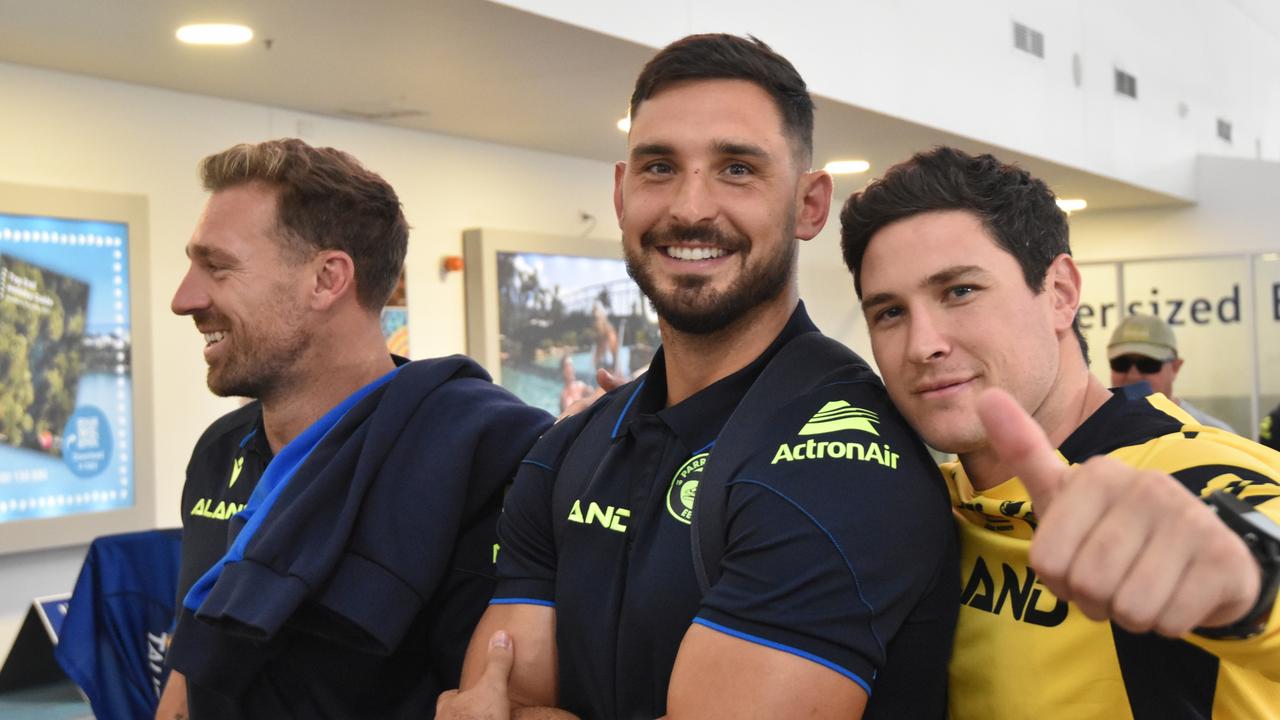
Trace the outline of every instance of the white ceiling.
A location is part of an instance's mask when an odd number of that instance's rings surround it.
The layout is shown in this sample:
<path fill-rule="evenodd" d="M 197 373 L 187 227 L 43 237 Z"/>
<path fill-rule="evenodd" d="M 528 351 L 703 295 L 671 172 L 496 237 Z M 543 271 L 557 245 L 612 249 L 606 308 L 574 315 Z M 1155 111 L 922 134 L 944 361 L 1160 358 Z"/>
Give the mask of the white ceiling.
<path fill-rule="evenodd" d="M 625 140 L 613 123 L 625 114 L 632 82 L 653 49 L 481 0 L 103 0 L 0 0 L 0 60 L 182 91 L 330 115 L 373 118 L 374 122 L 608 161 L 622 156 Z M 940 144 L 954 144 L 972 150 L 991 150 L 1045 178 L 1062 197 L 1086 197 L 1094 209 L 1176 204 L 1181 201 L 1160 193 L 819 97 L 815 161 L 838 157 L 869 159 L 873 175 L 917 150 Z M 177 43 L 173 33 L 181 23 L 231 21 L 249 24 L 258 33 L 252 44 L 237 48 L 195 48 Z M 864 180 L 841 178 L 837 192 L 849 193 Z"/>

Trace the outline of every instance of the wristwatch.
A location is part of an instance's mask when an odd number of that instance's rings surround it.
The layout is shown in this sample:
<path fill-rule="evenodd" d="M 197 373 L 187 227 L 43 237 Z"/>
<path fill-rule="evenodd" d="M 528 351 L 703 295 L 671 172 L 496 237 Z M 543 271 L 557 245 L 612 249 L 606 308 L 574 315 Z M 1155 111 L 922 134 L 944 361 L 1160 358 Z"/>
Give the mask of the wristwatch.
<path fill-rule="evenodd" d="M 1231 494 L 1218 490 L 1205 497 L 1204 502 L 1215 511 L 1224 524 L 1242 539 L 1259 564 L 1261 571 L 1260 593 L 1256 603 L 1240 620 L 1228 626 L 1196 629 L 1196 634 L 1210 639 L 1243 639 L 1259 634 L 1265 629 L 1280 588 L 1280 526 L 1255 508 Z"/>

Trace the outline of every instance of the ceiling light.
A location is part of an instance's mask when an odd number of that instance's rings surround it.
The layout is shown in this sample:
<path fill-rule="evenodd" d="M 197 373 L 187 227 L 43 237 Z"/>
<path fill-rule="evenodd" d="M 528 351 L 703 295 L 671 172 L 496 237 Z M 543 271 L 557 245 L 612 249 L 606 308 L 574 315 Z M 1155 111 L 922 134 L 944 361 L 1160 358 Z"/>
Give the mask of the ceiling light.
<path fill-rule="evenodd" d="M 625 133 L 630 131 L 631 120 L 629 116 L 625 116 L 617 121 L 616 126 L 619 130 Z"/>
<path fill-rule="evenodd" d="M 253 30 L 247 26 L 235 24 L 189 24 L 179 28 L 176 33 L 176 38 L 185 43 L 201 45 L 235 45 L 247 43 L 253 38 Z"/>
<path fill-rule="evenodd" d="M 828 162 L 824 167 L 825 171 L 833 175 L 840 174 L 854 174 L 866 172 L 870 167 L 869 161 L 861 160 L 842 160 Z"/>
<path fill-rule="evenodd" d="M 1087 203 L 1085 199 L 1081 198 L 1058 198 L 1056 202 L 1059 208 L 1063 211 L 1069 214 L 1076 211 L 1080 211 L 1087 208 Z"/>

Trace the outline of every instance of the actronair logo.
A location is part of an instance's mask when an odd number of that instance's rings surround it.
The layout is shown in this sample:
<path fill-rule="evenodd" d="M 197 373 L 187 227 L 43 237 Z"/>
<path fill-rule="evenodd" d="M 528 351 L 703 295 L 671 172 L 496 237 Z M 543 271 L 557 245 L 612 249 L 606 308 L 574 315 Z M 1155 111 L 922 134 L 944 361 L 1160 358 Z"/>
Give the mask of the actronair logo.
<path fill-rule="evenodd" d="M 865 444 L 853 442 L 831 441 L 816 441 L 811 438 L 807 441 L 792 445 L 784 443 L 778 447 L 771 463 L 824 459 L 840 459 L 863 462 L 873 462 L 891 469 L 896 469 L 900 455 L 892 451 L 889 445 L 873 442 Z"/>
<path fill-rule="evenodd" d="M 836 440 L 822 441 L 811 437 L 804 442 L 779 444 L 771 463 L 827 459 L 837 459 L 861 462 L 873 462 L 891 469 L 896 469 L 899 455 L 891 450 L 889 444 L 872 441 L 867 443 Z M 825 404 L 799 431 L 799 436 L 814 436 L 848 430 L 857 430 L 879 437 L 873 423 L 880 423 L 877 413 L 855 407 L 844 401 L 833 401 Z"/>
<path fill-rule="evenodd" d="M 871 423 L 879 423 L 878 415 L 871 411 L 851 406 L 848 402 L 841 400 L 826 403 L 801 429 L 798 434 L 802 436 L 819 435 L 844 430 L 860 430 L 875 435 L 880 435 Z"/>

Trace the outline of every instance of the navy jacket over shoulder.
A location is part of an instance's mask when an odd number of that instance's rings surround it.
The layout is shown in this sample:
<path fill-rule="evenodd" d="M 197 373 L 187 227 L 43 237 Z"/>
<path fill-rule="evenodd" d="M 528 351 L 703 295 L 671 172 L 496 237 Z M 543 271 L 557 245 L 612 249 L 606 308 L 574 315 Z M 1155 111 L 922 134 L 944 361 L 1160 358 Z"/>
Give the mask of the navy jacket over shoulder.
<path fill-rule="evenodd" d="M 398 694 L 417 711 L 433 707 L 435 693 L 454 685 L 470 628 L 454 631 L 442 626 L 472 624 L 482 612 L 491 580 L 495 520 L 502 493 L 524 454 L 552 419 L 491 383 L 486 372 L 467 357 L 457 356 L 403 364 L 392 378 L 355 402 L 278 487 L 276 499 L 260 509 L 267 514 L 245 546 L 243 559 L 227 563 L 193 613 L 191 597 L 180 619 L 170 660 L 191 683 L 236 701 L 243 715 L 267 715 L 277 706 L 306 714 L 297 703 L 318 702 L 345 681 L 360 683 L 362 665 L 395 665 L 371 671 L 366 692 L 379 698 L 360 699 L 358 689 L 327 703 L 371 702 L 389 717 L 412 713 L 388 694 Z M 239 515 L 230 522 L 232 538 L 247 526 Z M 405 648 L 403 645 L 445 644 L 449 647 Z M 330 703 L 324 715 L 346 714 Z M 402 667 L 406 662 L 450 667 Z M 396 682 L 417 683 L 420 687 L 396 688 Z M 322 677 L 323 669 L 348 677 Z M 271 686 L 278 665 L 280 681 Z"/>

